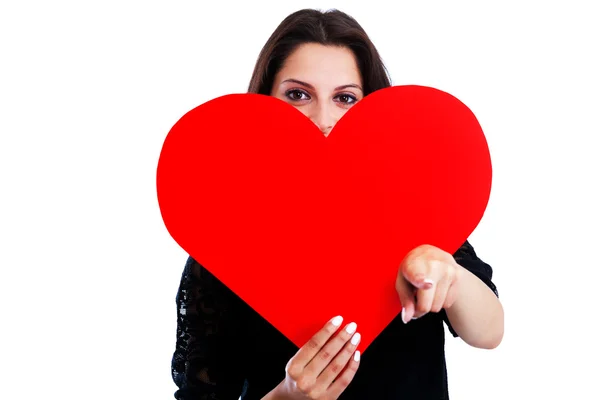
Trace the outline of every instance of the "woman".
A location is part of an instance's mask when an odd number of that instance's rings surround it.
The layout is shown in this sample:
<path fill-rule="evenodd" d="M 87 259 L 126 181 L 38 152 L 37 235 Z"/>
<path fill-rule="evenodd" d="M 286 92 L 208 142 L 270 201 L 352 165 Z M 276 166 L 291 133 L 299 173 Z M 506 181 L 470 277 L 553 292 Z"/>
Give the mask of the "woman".
<path fill-rule="evenodd" d="M 187 260 L 177 297 L 178 311 L 177 342 L 172 364 L 173 379 L 179 388 L 175 394 L 177 399 L 245 399 L 448 399 L 444 349 L 444 321 L 453 334 L 476 348 L 495 348 L 503 337 L 503 309 L 498 300 L 490 266 L 479 259 L 471 245 L 467 241 L 453 256 L 433 246 L 420 246 L 409 253 L 399 267 L 395 288 L 405 309 L 376 339 L 362 358 L 355 350 L 360 338 L 360 327 L 348 320 L 342 327 L 341 316 L 332 319 L 300 350 L 191 257 Z M 347 110 L 370 93 L 391 86 L 386 70 L 375 48 L 364 31 L 354 19 L 339 11 L 301 10 L 287 17 L 274 32 L 259 55 L 248 92 L 274 96 L 297 108 L 327 135 Z"/>

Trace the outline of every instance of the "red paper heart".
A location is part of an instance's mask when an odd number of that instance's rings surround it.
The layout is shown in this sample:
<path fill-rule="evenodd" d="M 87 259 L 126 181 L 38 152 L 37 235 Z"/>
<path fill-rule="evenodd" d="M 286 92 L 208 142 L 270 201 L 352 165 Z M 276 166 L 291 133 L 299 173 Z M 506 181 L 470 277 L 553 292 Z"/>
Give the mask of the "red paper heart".
<path fill-rule="evenodd" d="M 478 225 L 487 205 L 491 188 L 491 162 L 485 137 L 474 114 L 457 98 L 436 89 L 419 86 L 396 86 L 372 93 L 348 111 L 327 138 L 297 109 L 276 98 L 253 94 L 234 94 L 216 98 L 188 112 L 173 126 L 164 143 L 157 168 L 157 190 L 160 209 L 166 227 L 177 243 L 295 344 L 300 347 L 332 317 L 341 314 L 347 322 L 356 321 L 363 338 L 359 347 L 363 351 L 402 309 L 394 287 L 398 267 L 406 254 L 420 244 L 431 244 L 453 254 Z"/>

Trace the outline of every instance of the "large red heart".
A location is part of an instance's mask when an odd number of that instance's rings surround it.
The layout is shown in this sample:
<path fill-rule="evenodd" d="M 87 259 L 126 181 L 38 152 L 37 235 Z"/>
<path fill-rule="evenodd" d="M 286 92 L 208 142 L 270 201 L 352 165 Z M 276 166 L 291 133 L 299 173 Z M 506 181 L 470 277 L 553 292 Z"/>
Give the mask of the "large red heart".
<path fill-rule="evenodd" d="M 453 254 L 479 224 L 488 202 L 491 186 L 491 161 L 485 137 L 474 114 L 457 98 L 436 89 L 414 85 L 391 87 L 372 93 L 348 111 L 327 138 L 297 109 L 274 97 L 252 94 L 234 94 L 216 98 L 188 112 L 173 126 L 164 143 L 157 168 L 157 193 L 164 224 L 177 243 L 295 344 L 300 347 L 332 317 L 341 314 L 347 322 L 356 321 L 363 338 L 359 347 L 363 351 L 402 309 L 394 287 L 398 267 L 406 254 L 420 244 L 431 244 Z"/>

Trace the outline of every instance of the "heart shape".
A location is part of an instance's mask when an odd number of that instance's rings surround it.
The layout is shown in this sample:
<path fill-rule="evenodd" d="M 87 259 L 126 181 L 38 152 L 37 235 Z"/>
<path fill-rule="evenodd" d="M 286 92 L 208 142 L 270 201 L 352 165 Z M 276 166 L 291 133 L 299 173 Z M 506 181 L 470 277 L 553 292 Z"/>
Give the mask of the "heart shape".
<path fill-rule="evenodd" d="M 157 167 L 157 195 L 164 223 L 174 240 L 187 252 L 300 348 L 333 316 L 342 314 L 347 322 L 356 321 L 362 336 L 359 349 L 363 351 L 402 310 L 394 285 L 398 267 L 407 253 L 420 244 L 430 244 L 454 254 L 477 226 L 487 206 L 491 188 L 491 162 L 486 139 L 474 114 L 457 98 L 434 88 L 411 85 L 383 89 L 366 96 L 341 118 L 327 138 L 297 109 L 274 97 L 255 94 L 232 94 L 213 99 L 186 113 L 172 128 L 165 140 Z"/>

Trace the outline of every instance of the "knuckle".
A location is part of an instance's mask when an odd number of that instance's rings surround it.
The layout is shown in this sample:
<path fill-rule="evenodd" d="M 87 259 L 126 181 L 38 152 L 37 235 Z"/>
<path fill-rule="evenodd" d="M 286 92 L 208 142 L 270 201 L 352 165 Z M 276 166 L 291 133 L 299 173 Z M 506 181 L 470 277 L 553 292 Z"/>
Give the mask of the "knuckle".
<path fill-rule="evenodd" d="M 350 376 L 347 375 L 341 376 L 338 380 L 340 384 L 344 387 L 350 386 L 349 385 L 351 381 L 351 380 Z"/>
<path fill-rule="evenodd" d="M 307 394 L 311 391 L 312 387 L 312 382 L 305 376 L 301 376 L 296 382 L 296 388 L 303 394 Z"/>
<path fill-rule="evenodd" d="M 298 368 L 294 369 L 290 368 L 288 371 L 288 374 L 289 376 L 292 380 L 296 381 L 299 379 L 301 375 L 301 370 L 300 372 Z"/>
<path fill-rule="evenodd" d="M 330 335 L 334 333 L 337 329 L 337 327 L 336 327 L 330 323 L 329 323 L 323 328 L 324 332 L 325 332 Z"/>
<path fill-rule="evenodd" d="M 416 275 L 419 271 L 419 264 L 412 261 L 414 260 L 411 259 L 407 259 L 407 260 L 403 267 L 404 272 L 410 275 Z"/>
<path fill-rule="evenodd" d="M 455 280 L 457 275 L 457 272 L 456 267 L 450 267 L 452 268 L 448 268 L 448 280 L 451 282 Z"/>
<path fill-rule="evenodd" d="M 348 340 L 351 336 L 352 334 L 349 333 L 344 329 L 342 333 L 336 337 L 337 345 L 339 346 L 343 346 Z"/>
<path fill-rule="evenodd" d="M 302 367 L 295 362 L 295 359 L 288 364 L 287 372 L 290 377 L 294 380 L 296 380 L 301 376 L 302 368 Z"/>
<path fill-rule="evenodd" d="M 430 262 L 430 268 L 431 272 L 439 275 L 439 277 L 438 281 L 442 281 L 444 279 L 444 275 L 446 275 L 442 272 L 446 269 L 445 267 L 446 263 L 442 261 L 436 260 Z"/>
<path fill-rule="evenodd" d="M 342 366 L 340 363 L 337 363 L 335 362 L 331 364 L 331 371 L 336 374 L 341 370 Z"/>
<path fill-rule="evenodd" d="M 454 278 L 454 272 L 452 268 L 447 268 L 446 273 L 442 275 L 441 282 L 442 282 L 447 285 L 451 283 L 449 282 L 452 282 Z"/>
<path fill-rule="evenodd" d="M 319 349 L 321 346 L 317 339 L 313 337 L 306 343 L 306 347 L 309 349 L 314 350 Z"/>
<path fill-rule="evenodd" d="M 332 355 L 331 352 L 326 349 L 324 349 L 319 352 L 319 357 L 324 360 L 328 360 L 330 359 Z"/>

